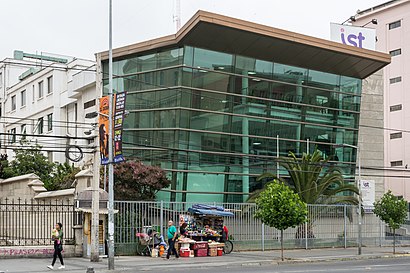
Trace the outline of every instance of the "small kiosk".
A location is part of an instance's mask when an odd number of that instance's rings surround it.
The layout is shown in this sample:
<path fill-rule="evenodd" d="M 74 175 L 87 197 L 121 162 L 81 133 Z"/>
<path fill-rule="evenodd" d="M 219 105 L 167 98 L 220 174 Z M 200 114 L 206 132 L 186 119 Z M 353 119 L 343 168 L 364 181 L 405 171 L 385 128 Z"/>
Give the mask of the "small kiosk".
<path fill-rule="evenodd" d="M 182 226 L 183 232 L 178 241 L 180 256 L 183 257 L 221 256 L 223 252 L 224 242 L 223 244 L 224 221 L 224 217 L 230 217 L 235 215 L 233 213 L 220 206 L 213 206 L 201 204 L 196 204 L 188 209 L 188 214 L 180 214 L 179 225 L 181 230 Z"/>

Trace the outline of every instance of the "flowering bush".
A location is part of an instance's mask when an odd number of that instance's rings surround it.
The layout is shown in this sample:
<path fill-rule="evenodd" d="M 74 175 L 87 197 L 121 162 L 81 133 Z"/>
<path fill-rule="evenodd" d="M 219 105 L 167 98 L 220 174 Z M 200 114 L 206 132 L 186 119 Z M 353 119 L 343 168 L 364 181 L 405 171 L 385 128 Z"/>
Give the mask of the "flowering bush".
<path fill-rule="evenodd" d="M 166 172 L 158 166 L 145 165 L 142 161 L 128 161 L 115 165 L 114 171 L 114 185 L 115 195 L 117 200 L 154 200 L 157 192 L 162 189 L 169 186 L 171 182 L 166 176 Z"/>

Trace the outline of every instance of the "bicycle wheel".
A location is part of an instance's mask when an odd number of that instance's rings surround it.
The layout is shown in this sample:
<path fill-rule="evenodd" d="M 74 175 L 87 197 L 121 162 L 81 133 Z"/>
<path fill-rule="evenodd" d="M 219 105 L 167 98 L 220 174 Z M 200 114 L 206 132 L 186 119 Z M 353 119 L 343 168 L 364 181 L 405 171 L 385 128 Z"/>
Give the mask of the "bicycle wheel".
<path fill-rule="evenodd" d="M 230 241 L 228 240 L 224 242 L 225 246 L 224 244 L 223 252 L 226 254 L 230 254 L 232 252 L 233 248 L 233 243 Z"/>

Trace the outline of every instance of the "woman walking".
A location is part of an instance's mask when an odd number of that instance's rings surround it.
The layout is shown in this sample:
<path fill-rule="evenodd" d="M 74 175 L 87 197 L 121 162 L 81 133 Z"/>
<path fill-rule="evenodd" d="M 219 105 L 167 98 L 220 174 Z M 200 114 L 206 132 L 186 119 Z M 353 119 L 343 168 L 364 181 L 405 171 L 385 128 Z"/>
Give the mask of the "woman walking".
<path fill-rule="evenodd" d="M 53 230 L 52 235 L 52 239 L 54 242 L 54 251 L 52 264 L 47 266 L 48 268 L 52 270 L 56 261 L 58 255 L 61 265 L 58 269 L 63 269 L 65 268 L 63 258 L 61 253 L 63 249 L 62 245 L 63 239 L 63 233 L 61 229 L 62 228 L 62 224 L 61 223 L 57 223 L 55 226 L 55 230 Z"/>

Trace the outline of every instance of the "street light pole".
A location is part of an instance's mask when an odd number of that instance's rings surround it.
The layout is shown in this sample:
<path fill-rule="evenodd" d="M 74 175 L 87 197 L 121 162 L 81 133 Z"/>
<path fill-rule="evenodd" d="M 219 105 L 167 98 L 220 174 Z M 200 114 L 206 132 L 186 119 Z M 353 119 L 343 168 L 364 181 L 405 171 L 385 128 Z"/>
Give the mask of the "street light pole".
<path fill-rule="evenodd" d="M 358 146 L 347 144 L 341 144 L 337 145 L 337 144 L 334 146 L 344 147 L 348 147 L 353 148 L 357 150 L 358 172 L 358 179 L 357 184 L 359 193 L 358 200 L 358 255 L 362 255 L 362 209 L 361 188 L 361 153 L 359 144 Z"/>
<path fill-rule="evenodd" d="M 361 157 L 360 148 L 361 147 L 357 146 L 358 166 L 358 182 L 359 198 L 358 202 L 359 200 L 358 221 L 358 255 L 361 255 L 362 253 L 362 208 L 361 189 Z"/>
<path fill-rule="evenodd" d="M 108 92 L 109 98 L 109 115 L 108 120 L 109 124 L 108 145 L 108 155 L 109 160 L 108 177 L 108 237 L 109 241 L 108 252 L 108 270 L 114 270 L 114 207 L 113 209 L 114 204 L 113 179 L 114 181 L 113 166 L 113 95 L 112 84 L 113 74 L 112 67 L 113 69 L 112 58 L 112 0 L 109 0 L 109 88 Z"/>

